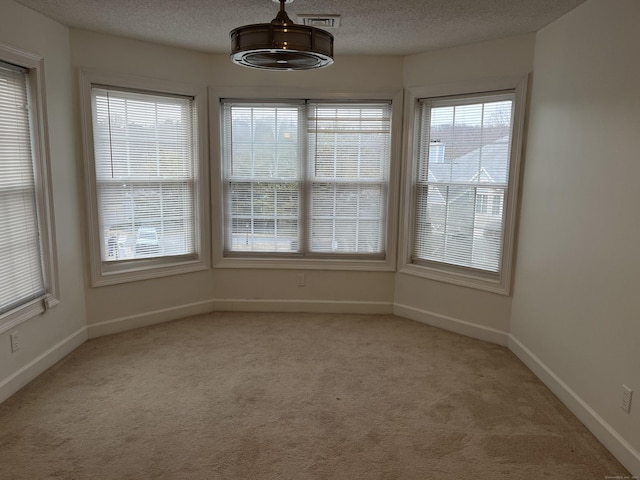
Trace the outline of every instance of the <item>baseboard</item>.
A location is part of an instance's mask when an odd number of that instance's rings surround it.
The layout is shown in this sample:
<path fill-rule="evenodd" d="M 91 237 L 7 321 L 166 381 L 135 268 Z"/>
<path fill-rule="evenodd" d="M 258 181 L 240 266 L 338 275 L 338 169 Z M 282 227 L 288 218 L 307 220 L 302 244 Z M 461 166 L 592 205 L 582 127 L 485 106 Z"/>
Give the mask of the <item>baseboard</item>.
<path fill-rule="evenodd" d="M 87 340 L 87 330 L 85 326 L 50 348 L 30 362 L 0 382 L 0 404 L 8 398 L 78 347 Z"/>
<path fill-rule="evenodd" d="M 218 299 L 213 301 L 214 305 L 214 310 L 219 311 L 280 312 L 332 313 L 375 314 L 393 314 L 393 302 L 355 301 L 319 300 L 286 300 L 252 299 Z"/>
<path fill-rule="evenodd" d="M 89 338 L 94 338 L 152 325 L 191 316 L 210 312 L 214 310 L 214 303 L 212 299 L 203 301 L 186 304 L 117 318 L 93 324 L 87 326 Z"/>
<path fill-rule="evenodd" d="M 208 300 L 117 318 L 94 324 L 87 325 L 89 338 L 94 338 L 186 317 L 215 311 L 280 312 L 338 313 L 385 314 L 393 313 L 393 304 L 389 302 L 330 301 L 294 300 L 221 299 L 210 299 Z"/>
<path fill-rule="evenodd" d="M 532 352 L 514 336 L 509 335 L 508 347 L 562 402 L 622 464 L 636 478 L 640 477 L 640 453 L 623 438 L 557 375 Z"/>
<path fill-rule="evenodd" d="M 509 334 L 506 332 L 451 317 L 436 313 L 400 304 L 395 304 L 393 313 L 398 316 L 404 317 L 410 319 L 436 327 L 473 338 L 493 343 L 504 346 L 508 346 Z"/>

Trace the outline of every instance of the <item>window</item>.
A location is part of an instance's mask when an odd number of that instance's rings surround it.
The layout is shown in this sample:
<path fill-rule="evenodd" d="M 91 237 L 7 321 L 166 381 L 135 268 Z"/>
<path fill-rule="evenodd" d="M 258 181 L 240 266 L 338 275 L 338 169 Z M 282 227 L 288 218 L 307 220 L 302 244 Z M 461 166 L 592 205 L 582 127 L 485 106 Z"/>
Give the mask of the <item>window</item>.
<path fill-rule="evenodd" d="M 386 101 L 343 103 L 307 101 L 266 102 L 223 100 L 223 172 L 225 232 L 224 237 L 224 255 L 228 257 L 239 256 L 285 256 L 303 258 L 357 258 L 386 259 L 387 218 L 391 143 L 391 103 Z"/>
<path fill-rule="evenodd" d="M 91 147 L 87 153 L 91 170 L 90 183 L 91 199 L 94 216 L 92 220 L 92 251 L 94 269 L 98 270 L 94 276 L 94 284 L 115 283 L 121 281 L 158 276 L 206 268 L 202 234 L 202 202 L 203 163 L 200 158 L 198 106 L 195 95 L 92 83 L 85 88 L 89 90 L 91 119 Z"/>
<path fill-rule="evenodd" d="M 304 146 L 304 110 L 303 105 L 241 103 L 229 102 L 224 104 L 225 172 L 225 192 L 228 204 L 225 252 L 299 252 L 301 226 L 299 219 L 301 211 L 302 171 L 301 159 Z"/>
<path fill-rule="evenodd" d="M 57 279 L 55 273 L 55 252 L 51 229 L 51 206 L 48 183 L 49 179 L 45 145 L 42 130 L 42 93 L 41 78 L 42 58 L 12 48 L 0 46 L 0 55 L 10 62 L 0 61 L 0 332 L 5 330 L 57 304 Z"/>
<path fill-rule="evenodd" d="M 412 98 L 415 123 L 414 135 L 410 161 L 412 167 L 407 200 L 411 206 L 407 232 L 404 271 L 454 283 L 481 288 L 499 293 L 508 293 L 514 226 L 514 218 L 519 158 L 522 113 L 520 105 L 524 85 L 516 88 L 485 93 Z"/>

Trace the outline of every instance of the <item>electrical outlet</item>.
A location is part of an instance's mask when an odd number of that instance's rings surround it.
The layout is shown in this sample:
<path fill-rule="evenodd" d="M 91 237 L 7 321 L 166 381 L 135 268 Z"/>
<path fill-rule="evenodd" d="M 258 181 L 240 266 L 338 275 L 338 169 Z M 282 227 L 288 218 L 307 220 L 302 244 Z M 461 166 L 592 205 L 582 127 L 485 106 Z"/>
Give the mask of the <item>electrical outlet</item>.
<path fill-rule="evenodd" d="M 631 403 L 633 391 L 628 387 L 626 385 L 622 385 L 622 398 L 620 406 L 626 413 L 630 413 Z"/>
<path fill-rule="evenodd" d="M 303 273 L 300 273 L 296 274 L 296 284 L 298 287 L 302 287 L 305 286 L 305 274 Z"/>
<path fill-rule="evenodd" d="M 17 331 L 10 334 L 11 350 L 12 354 L 13 353 L 17 352 L 20 348 L 20 340 L 18 332 Z"/>

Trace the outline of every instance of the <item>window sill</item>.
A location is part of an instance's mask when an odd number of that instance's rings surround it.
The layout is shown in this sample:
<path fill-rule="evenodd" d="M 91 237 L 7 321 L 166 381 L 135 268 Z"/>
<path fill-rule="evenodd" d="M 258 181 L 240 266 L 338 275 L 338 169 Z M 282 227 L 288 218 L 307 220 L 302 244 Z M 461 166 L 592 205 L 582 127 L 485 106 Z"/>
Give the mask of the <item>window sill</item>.
<path fill-rule="evenodd" d="M 0 316 L 0 334 L 8 331 L 36 316 L 41 314 L 59 304 L 60 303 L 59 299 L 48 293 L 46 296 L 38 298 Z"/>
<path fill-rule="evenodd" d="M 218 260 L 213 268 L 266 269 L 323 270 L 350 271 L 395 271 L 395 266 L 388 260 L 353 259 L 319 258 L 277 258 L 271 257 L 267 258 L 231 257 L 225 257 Z"/>
<path fill-rule="evenodd" d="M 207 261 L 200 259 L 175 261 L 171 261 L 166 259 L 159 259 L 156 261 L 142 261 L 128 264 L 124 263 L 115 268 L 113 265 L 105 265 L 101 263 L 97 271 L 92 280 L 92 287 L 98 287 L 126 283 L 189 273 L 206 270 L 210 268 Z"/>
<path fill-rule="evenodd" d="M 499 279 L 486 278 L 470 274 L 443 270 L 443 269 L 414 264 L 406 264 L 399 269 L 398 273 L 405 274 L 460 286 L 489 292 L 506 296 L 510 296 L 509 286 L 504 284 L 502 277 Z"/>

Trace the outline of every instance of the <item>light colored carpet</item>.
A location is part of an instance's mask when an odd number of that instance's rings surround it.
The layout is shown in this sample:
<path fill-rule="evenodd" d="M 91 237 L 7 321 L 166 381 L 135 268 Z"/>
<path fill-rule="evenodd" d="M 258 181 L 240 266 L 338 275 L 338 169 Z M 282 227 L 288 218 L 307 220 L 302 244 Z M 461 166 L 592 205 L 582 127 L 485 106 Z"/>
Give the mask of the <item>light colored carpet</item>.
<path fill-rule="evenodd" d="M 607 476 L 630 475 L 528 369 L 506 349 L 391 316 L 242 313 L 214 313 L 90 340 L 0 406 L 0 476 L 3 480 L 78 479 L 402 479 L 602 479 Z"/>

